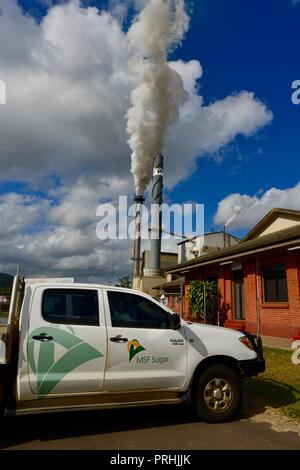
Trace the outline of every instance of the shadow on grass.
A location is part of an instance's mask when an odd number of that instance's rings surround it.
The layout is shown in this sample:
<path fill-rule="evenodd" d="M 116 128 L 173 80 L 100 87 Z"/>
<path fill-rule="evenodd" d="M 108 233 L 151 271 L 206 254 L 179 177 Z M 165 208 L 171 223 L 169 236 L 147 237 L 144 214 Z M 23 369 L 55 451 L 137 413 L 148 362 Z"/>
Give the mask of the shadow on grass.
<path fill-rule="evenodd" d="M 266 407 L 279 408 L 293 404 L 300 400 L 300 390 L 292 386 L 271 379 L 257 378 L 253 378 L 244 380 L 244 395 L 243 404 L 240 413 L 240 418 L 250 418 L 265 411 Z"/>

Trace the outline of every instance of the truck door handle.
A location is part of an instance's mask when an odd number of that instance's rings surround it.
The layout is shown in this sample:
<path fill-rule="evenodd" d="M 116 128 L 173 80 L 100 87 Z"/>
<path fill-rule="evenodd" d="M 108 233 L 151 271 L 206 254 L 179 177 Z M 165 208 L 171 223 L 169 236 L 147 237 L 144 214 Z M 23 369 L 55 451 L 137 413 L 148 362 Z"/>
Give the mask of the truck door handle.
<path fill-rule="evenodd" d="M 110 338 L 110 341 L 117 343 L 124 343 L 128 342 L 128 339 L 123 337 L 120 335 L 118 335 L 118 336 Z"/>
<path fill-rule="evenodd" d="M 44 342 L 51 341 L 53 340 L 53 337 L 51 336 L 46 335 L 48 334 L 43 334 L 42 332 L 42 334 L 35 336 L 33 336 L 33 340 L 36 340 Z"/>

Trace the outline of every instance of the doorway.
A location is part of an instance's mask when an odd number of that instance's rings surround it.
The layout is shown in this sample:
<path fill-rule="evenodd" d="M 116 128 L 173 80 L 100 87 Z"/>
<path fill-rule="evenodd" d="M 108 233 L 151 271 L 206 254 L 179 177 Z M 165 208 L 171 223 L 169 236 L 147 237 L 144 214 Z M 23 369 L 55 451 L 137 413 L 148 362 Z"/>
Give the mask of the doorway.
<path fill-rule="evenodd" d="M 244 278 L 243 271 L 241 270 L 235 270 L 237 271 L 233 271 L 232 275 L 233 291 L 233 311 L 235 320 L 245 320 L 245 316 L 244 293 Z"/>

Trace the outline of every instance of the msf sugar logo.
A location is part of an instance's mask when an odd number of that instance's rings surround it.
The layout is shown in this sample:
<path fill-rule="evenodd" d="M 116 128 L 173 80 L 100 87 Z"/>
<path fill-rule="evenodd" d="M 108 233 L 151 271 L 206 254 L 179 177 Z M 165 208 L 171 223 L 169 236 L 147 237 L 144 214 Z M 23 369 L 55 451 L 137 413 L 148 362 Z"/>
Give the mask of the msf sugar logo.
<path fill-rule="evenodd" d="M 293 342 L 291 346 L 292 349 L 295 350 L 292 355 L 292 363 L 295 365 L 299 365 L 300 363 L 300 340 L 297 340 Z"/>

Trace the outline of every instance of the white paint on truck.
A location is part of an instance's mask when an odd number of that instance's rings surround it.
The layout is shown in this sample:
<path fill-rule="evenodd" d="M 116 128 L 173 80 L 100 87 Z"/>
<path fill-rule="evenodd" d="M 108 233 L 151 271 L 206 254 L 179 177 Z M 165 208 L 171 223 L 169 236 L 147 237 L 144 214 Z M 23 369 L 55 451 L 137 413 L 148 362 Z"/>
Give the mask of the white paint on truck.
<path fill-rule="evenodd" d="M 106 358 L 107 338 L 104 310 L 99 308 L 99 320 L 98 325 L 83 325 L 53 324 L 43 318 L 41 309 L 44 292 L 59 291 L 63 292 L 67 289 L 73 290 L 73 286 L 62 285 L 64 286 L 41 285 L 36 283 L 26 289 L 20 321 L 20 347 L 23 353 L 19 356 L 17 388 L 19 401 L 34 399 L 39 393 L 38 386 L 47 385 L 47 382 L 58 383 L 46 395 L 64 396 L 72 394 L 83 394 L 99 393 L 103 387 Z M 51 366 L 47 375 L 43 376 L 43 366 L 46 371 L 49 363 L 42 364 L 41 348 L 48 348 L 42 355 L 49 355 L 53 353 L 55 364 L 65 356 L 64 368 L 68 368 L 68 361 L 72 360 L 71 355 L 76 345 L 72 346 L 71 352 L 58 342 L 58 337 L 64 333 L 67 341 L 73 336 L 92 347 L 99 352 L 99 356 L 75 367 L 58 382 L 58 375 L 62 372 Z M 46 343 L 30 339 L 30 335 L 49 331 L 50 329 L 53 340 Z M 95 293 L 98 299 L 98 306 L 101 302 L 102 291 L 96 288 L 81 287 L 80 291 Z M 34 349 L 33 353 L 38 371 L 33 370 L 28 361 L 28 354 L 31 343 Z M 42 383 L 38 383 L 38 374 L 40 374 Z M 26 308 L 30 301 L 30 309 Z M 71 358 L 66 357 L 67 352 Z M 52 353 L 49 348 L 53 349 Z"/>
<path fill-rule="evenodd" d="M 136 390 L 156 388 L 170 388 L 181 389 L 186 379 L 188 366 L 187 359 L 187 347 L 184 328 L 177 330 L 162 328 L 145 328 L 141 326 L 120 327 L 112 325 L 112 316 L 108 298 L 109 294 L 119 293 L 125 296 L 131 296 L 136 303 L 141 299 L 145 302 L 157 306 L 153 299 L 139 292 L 110 288 L 103 290 L 105 309 L 107 316 L 108 353 L 105 377 L 105 388 L 110 391 L 122 391 L 125 381 L 127 390 Z M 130 360 L 130 343 L 136 340 L 143 349 Z M 115 342 L 110 339 L 119 336 L 127 341 L 123 343 Z M 181 345 L 174 348 L 174 341 L 182 341 Z M 163 311 L 160 303 L 157 308 Z M 137 343 L 134 348 L 138 349 Z M 166 312 L 166 316 L 170 313 Z"/>

